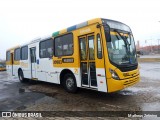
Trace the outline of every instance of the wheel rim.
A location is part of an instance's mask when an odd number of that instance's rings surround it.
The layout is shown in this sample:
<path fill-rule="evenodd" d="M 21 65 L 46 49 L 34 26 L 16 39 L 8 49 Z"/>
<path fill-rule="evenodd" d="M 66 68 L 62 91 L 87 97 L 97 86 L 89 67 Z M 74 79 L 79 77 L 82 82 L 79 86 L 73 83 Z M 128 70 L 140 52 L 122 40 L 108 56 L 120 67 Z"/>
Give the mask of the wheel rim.
<path fill-rule="evenodd" d="M 74 85 L 74 80 L 72 78 L 68 78 L 66 81 L 66 85 L 68 89 L 72 89 Z"/>

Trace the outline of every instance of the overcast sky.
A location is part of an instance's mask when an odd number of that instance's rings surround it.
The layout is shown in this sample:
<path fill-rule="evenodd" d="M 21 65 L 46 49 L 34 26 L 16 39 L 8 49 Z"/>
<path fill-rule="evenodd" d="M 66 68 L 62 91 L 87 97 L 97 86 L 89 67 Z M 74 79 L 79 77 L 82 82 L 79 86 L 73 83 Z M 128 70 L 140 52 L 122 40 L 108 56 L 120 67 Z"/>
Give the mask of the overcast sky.
<path fill-rule="evenodd" d="M 152 44 L 156 43 L 157 39 L 160 39 L 160 21 L 160 5 L 160 0 L 0 0 L 0 59 L 5 59 L 5 53 L 8 48 L 28 42 L 37 37 L 41 36 L 50 35 L 54 32 L 85 21 L 91 19 L 99 17 L 104 18 L 111 19 L 123 22 L 130 26 L 132 30 L 135 40 L 141 40 L 141 41 L 153 39 Z"/>

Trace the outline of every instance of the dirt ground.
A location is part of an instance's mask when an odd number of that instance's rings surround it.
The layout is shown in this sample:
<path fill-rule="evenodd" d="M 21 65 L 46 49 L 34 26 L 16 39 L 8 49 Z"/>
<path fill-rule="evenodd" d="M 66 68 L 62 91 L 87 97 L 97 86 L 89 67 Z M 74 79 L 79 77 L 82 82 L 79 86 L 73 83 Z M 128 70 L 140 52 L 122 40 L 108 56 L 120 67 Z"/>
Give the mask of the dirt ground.
<path fill-rule="evenodd" d="M 53 84 L 42 82 L 37 82 L 19 83 L 17 78 L 9 78 L 6 72 L 0 72 L 0 111 L 12 111 L 10 110 L 19 111 L 72 111 L 64 113 L 69 115 L 73 111 L 81 111 L 81 116 L 85 115 L 85 111 L 122 111 L 120 112 L 127 111 L 160 111 L 160 81 L 159 73 L 160 69 L 160 65 L 159 61 L 154 63 L 140 63 L 141 81 L 137 84 L 133 86 L 118 92 L 108 94 L 91 90 L 79 89 L 78 93 L 76 94 L 67 93 L 60 85 Z M 76 119 L 78 120 L 83 119 L 97 119 L 101 120 L 106 119 L 113 119 L 118 120 L 124 119 L 129 120 L 134 118 L 114 117 L 68 117 L 65 115 L 63 115 L 67 117 L 48 117 L 46 119 Z M 145 118 L 137 117 L 133 119 L 151 119 L 149 118 Z M 9 118 L 1 118 L 5 120 Z M 30 118 L 22 118 L 25 119 L 32 119 Z M 17 117 L 13 119 L 18 119 Z M 39 117 L 35 119 L 40 119 Z M 157 117 L 153 119 L 158 119 Z"/>

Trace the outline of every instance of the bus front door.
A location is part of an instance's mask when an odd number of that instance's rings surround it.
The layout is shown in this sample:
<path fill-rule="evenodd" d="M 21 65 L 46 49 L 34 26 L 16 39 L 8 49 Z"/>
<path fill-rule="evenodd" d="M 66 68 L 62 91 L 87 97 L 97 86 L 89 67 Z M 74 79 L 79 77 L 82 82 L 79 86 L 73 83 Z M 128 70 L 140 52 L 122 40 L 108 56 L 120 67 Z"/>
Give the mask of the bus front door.
<path fill-rule="evenodd" d="M 37 48 L 34 47 L 30 48 L 30 52 L 31 64 L 31 76 L 32 80 L 34 78 L 36 78 L 36 49 Z"/>
<path fill-rule="evenodd" d="M 80 66 L 81 72 L 81 81 L 82 87 L 98 88 L 97 87 L 97 82 L 96 71 L 95 54 L 95 47 L 94 43 L 95 43 L 94 41 L 95 37 L 94 39 L 94 34 L 90 34 L 88 35 L 87 35 L 79 37 L 80 59 L 81 63 L 80 61 L 81 67 Z"/>

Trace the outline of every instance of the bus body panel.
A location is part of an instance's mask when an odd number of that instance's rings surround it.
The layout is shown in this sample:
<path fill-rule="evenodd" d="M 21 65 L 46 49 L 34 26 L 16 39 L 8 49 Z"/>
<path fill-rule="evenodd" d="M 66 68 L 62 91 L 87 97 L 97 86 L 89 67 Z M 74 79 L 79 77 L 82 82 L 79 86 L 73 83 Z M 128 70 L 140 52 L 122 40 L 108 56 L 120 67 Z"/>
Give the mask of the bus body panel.
<path fill-rule="evenodd" d="M 21 65 L 20 69 L 22 70 L 24 77 L 25 78 L 31 78 L 31 72 L 29 66 L 30 68 L 30 63 L 29 65 L 28 60 L 21 60 L 21 64 L 19 65 Z"/>
<path fill-rule="evenodd" d="M 74 51 L 73 55 L 67 56 L 57 57 L 53 56 L 53 64 L 54 68 L 61 68 L 61 70 L 66 69 L 66 67 L 72 71 L 74 73 L 75 73 L 76 70 L 71 69 L 72 66 L 76 67 L 73 69 L 77 69 L 78 71 L 78 75 L 74 74 L 75 75 L 77 83 L 77 86 L 80 87 L 94 88 L 98 90 L 98 91 L 107 92 L 107 87 L 105 71 L 104 58 L 104 54 L 101 59 L 98 59 L 97 56 L 97 48 L 96 43 L 97 37 L 96 39 L 97 34 L 100 34 L 101 40 L 101 44 L 102 42 L 102 36 L 100 31 L 97 27 L 97 24 L 99 23 L 91 23 L 91 25 L 81 28 L 77 30 L 72 31 L 74 39 L 73 44 L 74 42 Z M 81 57 L 79 50 L 79 39 L 78 39 L 81 35 L 81 37 L 86 36 L 86 37 L 90 36 L 94 36 L 94 45 L 95 51 L 94 49 L 95 59 L 96 71 L 96 75 L 97 87 L 91 86 L 92 85 L 82 86 L 82 82 L 80 66 L 80 55 Z M 63 59 L 71 59 L 71 58 L 75 59 L 73 60 L 74 62 L 69 63 L 65 63 L 64 64 Z M 102 48 L 102 53 L 103 51 L 103 46 Z M 57 72 L 60 73 L 60 71 Z M 57 75 L 60 76 L 60 75 L 61 74 Z"/>
<path fill-rule="evenodd" d="M 59 83 L 57 76 L 57 74 L 56 70 L 57 72 L 56 68 L 53 67 L 53 60 L 50 58 L 39 58 L 39 63 L 37 71 L 37 76 L 39 80 L 45 81 L 53 83 Z"/>
<path fill-rule="evenodd" d="M 18 77 L 18 70 L 20 67 L 20 65 L 13 65 L 13 73 L 15 77 Z M 20 64 L 20 63 L 19 62 L 19 64 Z"/>
<path fill-rule="evenodd" d="M 47 81 L 47 73 L 46 75 L 47 70 L 51 67 L 48 66 L 48 58 L 41 58 L 43 59 L 39 58 L 39 63 L 37 67 L 37 74 L 38 80 L 45 81 Z"/>
<path fill-rule="evenodd" d="M 13 51 L 14 49 L 10 50 L 11 52 L 11 60 L 6 62 L 7 66 L 7 72 L 12 75 L 18 76 L 18 69 L 22 69 L 25 78 L 28 78 L 34 80 L 46 81 L 47 82 L 59 84 L 62 83 L 60 79 L 63 71 L 68 69 L 75 77 L 76 82 L 78 87 L 88 88 L 103 92 L 112 92 L 120 90 L 132 85 L 138 82 L 140 78 L 139 77 L 139 72 L 138 68 L 134 70 L 125 72 L 121 71 L 113 65 L 111 63 L 109 58 L 106 39 L 104 27 L 102 24 L 102 19 L 98 18 L 99 19 L 90 20 L 72 27 L 53 33 L 52 38 L 53 44 L 56 38 L 69 34 L 72 34 L 73 38 L 73 54 L 64 56 L 57 56 L 53 55 L 53 57 L 43 58 L 40 57 L 40 42 L 48 39 L 38 40 L 27 44 L 28 48 L 28 59 L 26 60 L 14 61 L 14 65 L 12 59 L 14 55 Z M 113 79 L 109 69 L 115 70 L 118 75 L 120 80 Z M 81 56 L 85 54 L 88 56 L 84 60 Z M 82 45 L 87 48 L 83 49 Z M 64 49 L 67 47 L 63 45 Z M 98 54 L 101 53 L 99 58 Z M 96 44 L 100 44 L 100 47 Z"/>
<path fill-rule="evenodd" d="M 97 76 L 98 74 L 97 79 L 98 87 L 98 91 L 105 92 L 109 91 L 107 89 L 108 85 L 107 87 L 107 82 L 105 74 L 104 68 L 97 68 Z M 100 76 L 99 77 L 99 75 L 100 75 Z"/>

